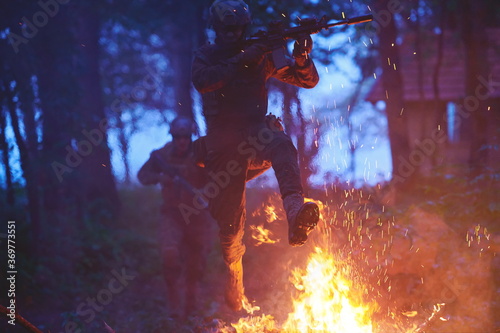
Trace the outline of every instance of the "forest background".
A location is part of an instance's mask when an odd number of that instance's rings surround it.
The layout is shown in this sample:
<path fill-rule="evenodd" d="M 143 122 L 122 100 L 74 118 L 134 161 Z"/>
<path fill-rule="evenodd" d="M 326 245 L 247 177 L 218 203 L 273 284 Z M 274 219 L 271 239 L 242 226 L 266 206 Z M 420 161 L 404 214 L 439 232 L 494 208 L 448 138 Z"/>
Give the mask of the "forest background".
<path fill-rule="evenodd" d="M 7 253 L 8 221 L 15 221 L 16 245 L 16 303 L 18 313 L 32 320 L 41 330 L 57 331 L 74 324 L 88 332 L 102 327 L 102 320 L 86 323 L 75 310 L 88 295 L 95 294 L 113 274 L 125 268 L 138 279 L 97 315 L 115 328 L 128 327 L 138 331 L 162 330 L 168 325 L 162 317 L 161 274 L 154 229 L 161 200 L 158 188 L 144 188 L 135 183 L 136 166 L 145 161 L 150 151 L 167 142 L 168 125 L 177 114 L 194 118 L 199 128 L 197 135 L 205 134 L 198 96 L 190 82 L 191 55 L 207 38 L 206 14 L 211 1 L 166 1 L 144 0 L 131 2 L 50 0 L 1 2 L 0 6 L 0 137 L 1 168 L 0 207 L 2 253 Z M 295 25 L 301 17 L 326 17 L 333 21 L 372 13 L 375 19 L 369 24 L 337 27 L 313 36 L 315 46 L 312 56 L 318 68 L 324 89 L 304 91 L 272 80 L 270 88 L 271 110 L 281 117 L 299 152 L 299 161 L 307 196 L 324 202 L 338 213 L 329 222 L 332 228 L 347 235 L 372 223 L 391 220 L 404 230 L 413 229 L 430 249 L 447 248 L 436 235 L 446 229 L 454 234 L 460 245 L 468 245 L 456 260 L 470 263 L 481 257 L 481 273 L 469 271 L 449 258 L 444 273 L 453 265 L 468 286 L 474 285 L 472 274 L 483 277 L 487 292 L 468 304 L 479 305 L 485 314 L 463 319 L 473 310 L 461 307 L 468 292 L 457 292 L 446 325 L 438 323 L 434 331 L 455 331 L 464 325 L 477 333 L 498 326 L 498 268 L 497 256 L 500 213 L 499 187 L 500 75 L 500 6 L 497 2 L 464 0 L 290 1 L 248 0 L 254 18 L 252 32 L 267 28 L 271 20 L 283 20 L 286 25 Z M 416 288 L 423 273 L 410 268 L 389 277 L 405 286 L 392 295 L 420 294 L 419 307 L 428 306 L 422 296 L 453 289 L 446 282 L 431 290 Z M 277 190 L 270 172 L 251 184 L 249 196 L 272 199 Z M 450 253 L 437 250 L 428 254 L 435 267 Z M 442 228 L 437 230 L 415 222 L 416 216 Z M 249 199 L 249 213 L 261 209 L 260 203 Z M 1 306 L 10 304 L 6 292 L 1 294 Z M 358 212 L 368 204 L 372 206 L 371 215 Z M 1 269 L 2 290 L 10 289 Z M 221 264 L 214 246 L 213 267 Z M 471 248 L 469 235 L 479 244 Z M 215 272 L 210 283 L 218 285 Z M 381 155 L 368 155 L 373 148 Z M 137 302 L 137 295 L 149 298 Z M 343 222 L 353 220 L 350 228 Z"/>

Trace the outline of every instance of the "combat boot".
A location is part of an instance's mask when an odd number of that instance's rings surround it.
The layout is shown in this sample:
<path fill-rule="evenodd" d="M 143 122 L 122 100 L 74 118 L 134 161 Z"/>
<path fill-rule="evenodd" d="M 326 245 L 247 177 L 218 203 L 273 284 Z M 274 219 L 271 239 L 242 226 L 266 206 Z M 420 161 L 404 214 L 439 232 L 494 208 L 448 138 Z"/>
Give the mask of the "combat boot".
<path fill-rule="evenodd" d="M 304 197 L 300 194 L 293 194 L 286 196 L 283 200 L 283 204 L 287 217 L 289 228 L 289 244 L 292 246 L 302 246 L 307 241 L 309 233 L 315 228 L 319 220 L 319 207 L 313 202 L 308 202 L 304 203 Z"/>
<path fill-rule="evenodd" d="M 244 298 L 245 298 L 244 294 L 243 277 L 243 272 L 242 259 L 228 265 L 228 279 L 225 290 L 225 297 L 226 303 L 232 310 L 237 311 L 241 310 Z"/>

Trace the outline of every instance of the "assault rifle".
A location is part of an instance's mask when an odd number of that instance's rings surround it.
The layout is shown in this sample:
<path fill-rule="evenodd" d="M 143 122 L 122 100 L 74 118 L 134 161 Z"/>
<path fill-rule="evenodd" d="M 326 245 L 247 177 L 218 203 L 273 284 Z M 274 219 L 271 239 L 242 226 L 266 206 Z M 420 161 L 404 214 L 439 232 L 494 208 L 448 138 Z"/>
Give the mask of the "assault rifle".
<path fill-rule="evenodd" d="M 329 23 L 325 15 L 321 19 L 309 18 L 300 20 L 299 25 L 295 27 L 284 28 L 282 21 L 274 21 L 269 24 L 269 30 L 267 31 L 261 30 L 247 39 L 247 44 L 263 44 L 267 46 L 272 50 L 273 56 L 273 60 L 277 69 L 280 69 L 288 65 L 285 54 L 286 40 L 293 39 L 295 40 L 302 37 L 318 33 L 323 30 L 327 30 L 332 27 L 343 25 L 351 25 L 373 21 L 373 15 L 364 15 L 362 16 L 356 17 L 332 23 Z"/>
<path fill-rule="evenodd" d="M 194 196 L 199 194 L 198 190 L 193 186 L 184 178 L 180 176 L 176 168 L 169 164 L 170 163 L 165 162 L 161 155 L 156 151 L 155 151 L 150 155 L 158 161 L 163 172 L 169 176 L 172 180 L 174 184 L 178 184 Z M 208 208 L 208 203 L 203 196 L 198 196 L 198 199 L 203 208 Z"/>

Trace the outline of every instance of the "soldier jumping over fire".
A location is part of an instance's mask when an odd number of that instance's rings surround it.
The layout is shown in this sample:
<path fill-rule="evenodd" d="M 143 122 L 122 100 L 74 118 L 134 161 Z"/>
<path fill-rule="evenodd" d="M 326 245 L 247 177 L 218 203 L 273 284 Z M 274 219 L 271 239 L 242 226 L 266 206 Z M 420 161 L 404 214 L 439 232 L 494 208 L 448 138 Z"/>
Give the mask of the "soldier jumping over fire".
<path fill-rule="evenodd" d="M 206 157 L 204 163 L 209 172 L 216 174 L 229 171 L 231 178 L 210 201 L 209 210 L 218 224 L 223 257 L 228 271 L 228 280 L 225 293 L 226 302 L 231 309 L 239 311 L 246 300 L 244 292 L 242 258 L 246 248 L 242 242 L 245 218 L 245 192 L 246 182 L 258 176 L 272 166 L 278 182 L 289 226 L 289 245 L 302 246 L 319 221 L 319 207 L 313 202 L 304 203 L 303 190 L 300 179 L 296 148 L 288 135 L 281 131 L 276 119 L 266 116 L 268 100 L 267 81 L 272 77 L 287 83 L 305 88 L 314 88 L 320 79 L 309 54 L 312 48 L 312 40 L 308 33 L 301 35 L 294 44 L 293 59 L 273 59 L 271 47 L 258 43 L 249 43 L 245 40 L 247 28 L 251 21 L 249 6 L 241 0 L 217 0 L 211 5 L 209 23 L 216 32 L 215 44 L 208 44 L 197 50 L 192 66 L 192 79 L 194 86 L 202 95 L 203 111 L 207 127 L 207 135 L 197 143 L 206 147 Z"/>

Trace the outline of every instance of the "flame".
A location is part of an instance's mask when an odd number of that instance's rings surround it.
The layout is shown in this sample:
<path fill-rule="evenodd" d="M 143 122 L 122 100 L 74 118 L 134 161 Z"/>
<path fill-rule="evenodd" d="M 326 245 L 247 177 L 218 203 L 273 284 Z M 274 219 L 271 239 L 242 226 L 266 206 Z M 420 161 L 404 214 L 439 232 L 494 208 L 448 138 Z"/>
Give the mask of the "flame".
<path fill-rule="evenodd" d="M 266 243 L 267 244 L 273 244 L 279 242 L 280 240 L 279 238 L 275 240 L 271 238 L 273 235 L 271 231 L 265 228 L 263 224 L 259 225 L 250 225 L 251 233 L 252 238 L 258 242 L 254 245 L 256 246 Z M 264 212 L 267 223 L 271 223 L 279 219 L 279 214 L 276 206 L 271 203 L 269 203 L 264 206 Z M 304 202 L 313 202 L 317 204 L 320 210 L 320 219 L 322 219 L 324 214 L 323 213 L 325 207 L 323 202 L 309 198 L 304 198 Z M 258 213 L 254 212 L 252 216 L 258 216 Z"/>
<path fill-rule="evenodd" d="M 250 225 L 251 235 L 252 238 L 257 241 L 254 246 L 258 246 L 265 243 L 268 244 L 272 244 L 276 243 L 280 241 L 280 239 L 272 239 L 273 233 L 269 230 L 264 227 L 264 223 L 259 225 Z M 267 223 L 271 223 L 279 219 L 278 212 L 276 206 L 271 203 L 263 204 L 262 209 L 257 210 L 252 213 L 252 217 L 253 216 L 265 217 Z"/>
<path fill-rule="evenodd" d="M 314 333 L 347 332 L 372 332 L 371 316 L 376 309 L 376 305 L 364 305 L 363 300 L 363 291 L 367 289 L 358 285 L 354 287 L 353 276 L 350 266 L 344 262 L 336 260 L 331 252 L 317 245 L 308 258 L 306 267 L 293 269 L 290 280 L 297 290 L 297 296 L 292 300 L 293 310 L 283 324 L 278 324 L 272 315 L 265 314 L 240 318 L 238 322 L 230 325 L 239 333 L 256 333 L 271 332 L 300 333 L 307 332 Z M 251 227 L 252 237 L 258 241 L 257 245 L 277 242 L 270 238 L 271 232 L 260 225 Z M 264 207 L 267 223 L 279 219 L 275 205 L 269 204 Z M 315 202 L 319 207 L 321 220 L 325 214 L 325 205 L 320 201 L 305 197 L 305 202 Z"/>
<path fill-rule="evenodd" d="M 320 212 L 320 219 L 321 221 L 324 217 L 324 214 L 325 206 L 323 202 L 319 200 L 313 200 L 315 199 L 305 197 L 304 200 L 304 202 L 313 202 L 317 204 Z"/>
<path fill-rule="evenodd" d="M 277 239 L 275 240 L 271 239 L 272 233 L 269 229 L 265 229 L 263 225 L 256 226 L 254 225 L 250 225 L 250 227 L 252 234 L 252 238 L 256 240 L 257 242 L 254 246 L 258 246 L 264 243 L 271 244 L 278 242 L 281 239 Z"/>
<path fill-rule="evenodd" d="M 279 215 L 278 210 L 279 210 L 275 205 L 271 203 L 266 203 L 268 204 L 263 204 L 261 208 L 255 210 L 252 214 L 253 217 L 259 217 L 263 215 L 266 220 L 267 223 L 271 223 L 279 219 Z"/>
<path fill-rule="evenodd" d="M 361 272 L 363 268 L 350 261 L 351 256 L 345 256 L 342 251 L 338 252 L 332 251 L 336 246 L 336 240 L 328 227 L 336 224 L 338 211 L 332 209 L 321 201 L 305 198 L 305 202 L 314 202 L 319 206 L 321 223 L 304 248 L 307 259 L 304 266 L 293 269 L 289 278 L 295 289 L 290 299 L 283 301 L 281 296 L 274 298 L 263 306 L 279 313 L 253 312 L 261 310 L 255 304 L 251 305 L 247 300 L 244 306 L 248 316 L 240 319 L 237 323 L 231 323 L 223 333 L 305 333 L 358 332 L 362 333 L 387 332 L 403 332 L 412 333 L 423 332 L 429 325 L 437 320 L 445 322 L 450 319 L 442 313 L 445 303 L 436 303 L 432 309 L 420 307 L 381 310 L 388 305 L 381 301 L 378 305 L 376 300 L 382 296 L 367 276 Z M 339 229 L 347 229 L 345 236 L 352 249 L 357 240 L 361 243 L 368 238 L 370 247 L 375 247 L 376 259 L 386 251 L 386 244 L 381 248 L 376 247 L 377 234 L 366 226 L 355 224 L 355 210 L 350 210 L 347 199 L 339 208 L 345 210 L 345 220 L 340 221 Z M 277 195 L 269 200 L 277 205 L 268 203 L 261 206 L 256 216 L 269 223 L 276 220 L 287 221 Z M 264 222 L 257 226 L 251 226 L 254 239 L 258 240 L 258 244 L 279 242 L 273 240 L 271 232 L 264 228 Z M 466 235 L 467 241 L 473 244 L 481 235 L 477 227 Z M 386 228 L 380 228 L 381 238 L 385 235 L 391 235 L 390 224 Z M 353 195 L 354 191 L 345 191 L 346 198 Z M 483 239 L 490 240 L 485 227 Z M 363 220 L 369 220 L 369 214 L 367 210 Z M 360 281 L 367 279 L 367 285 Z M 390 284 L 386 290 L 391 291 Z M 273 315 L 280 317 L 278 321 Z M 380 278 L 377 283 L 380 288 Z"/>
<path fill-rule="evenodd" d="M 294 312 L 290 314 L 283 327 L 286 332 L 368 332 L 372 332 L 371 315 L 375 309 L 375 306 L 363 305 L 362 296 L 362 291 L 354 289 L 348 266 L 343 267 L 337 264 L 332 254 L 327 252 L 317 246 L 310 257 L 305 272 L 297 269 L 293 273 L 293 279 L 295 287 L 302 292 L 298 298 L 293 301 L 294 307 Z"/>
<path fill-rule="evenodd" d="M 245 311 L 250 314 L 252 314 L 255 312 L 260 310 L 260 307 L 258 306 L 252 305 L 249 301 L 245 295 L 242 300 L 242 306 Z"/>
<path fill-rule="evenodd" d="M 332 254 L 316 246 L 314 251 L 309 257 L 307 267 L 303 269 L 294 269 L 291 279 L 299 294 L 293 301 L 293 312 L 289 314 L 285 323 L 279 326 L 271 315 L 262 315 L 258 317 L 251 317 L 241 318 L 238 323 L 232 325 L 238 333 L 269 332 L 303 333 L 303 332 L 318 333 L 343 332 L 372 332 L 371 316 L 375 309 L 373 305 L 363 305 L 362 297 L 364 288 L 356 290 L 350 277 L 349 267 L 336 262 Z"/>
<path fill-rule="evenodd" d="M 276 207 L 273 205 L 267 205 L 264 209 L 266 215 L 266 219 L 268 223 L 270 223 L 275 221 L 278 219 L 278 215 L 276 211 Z"/>

